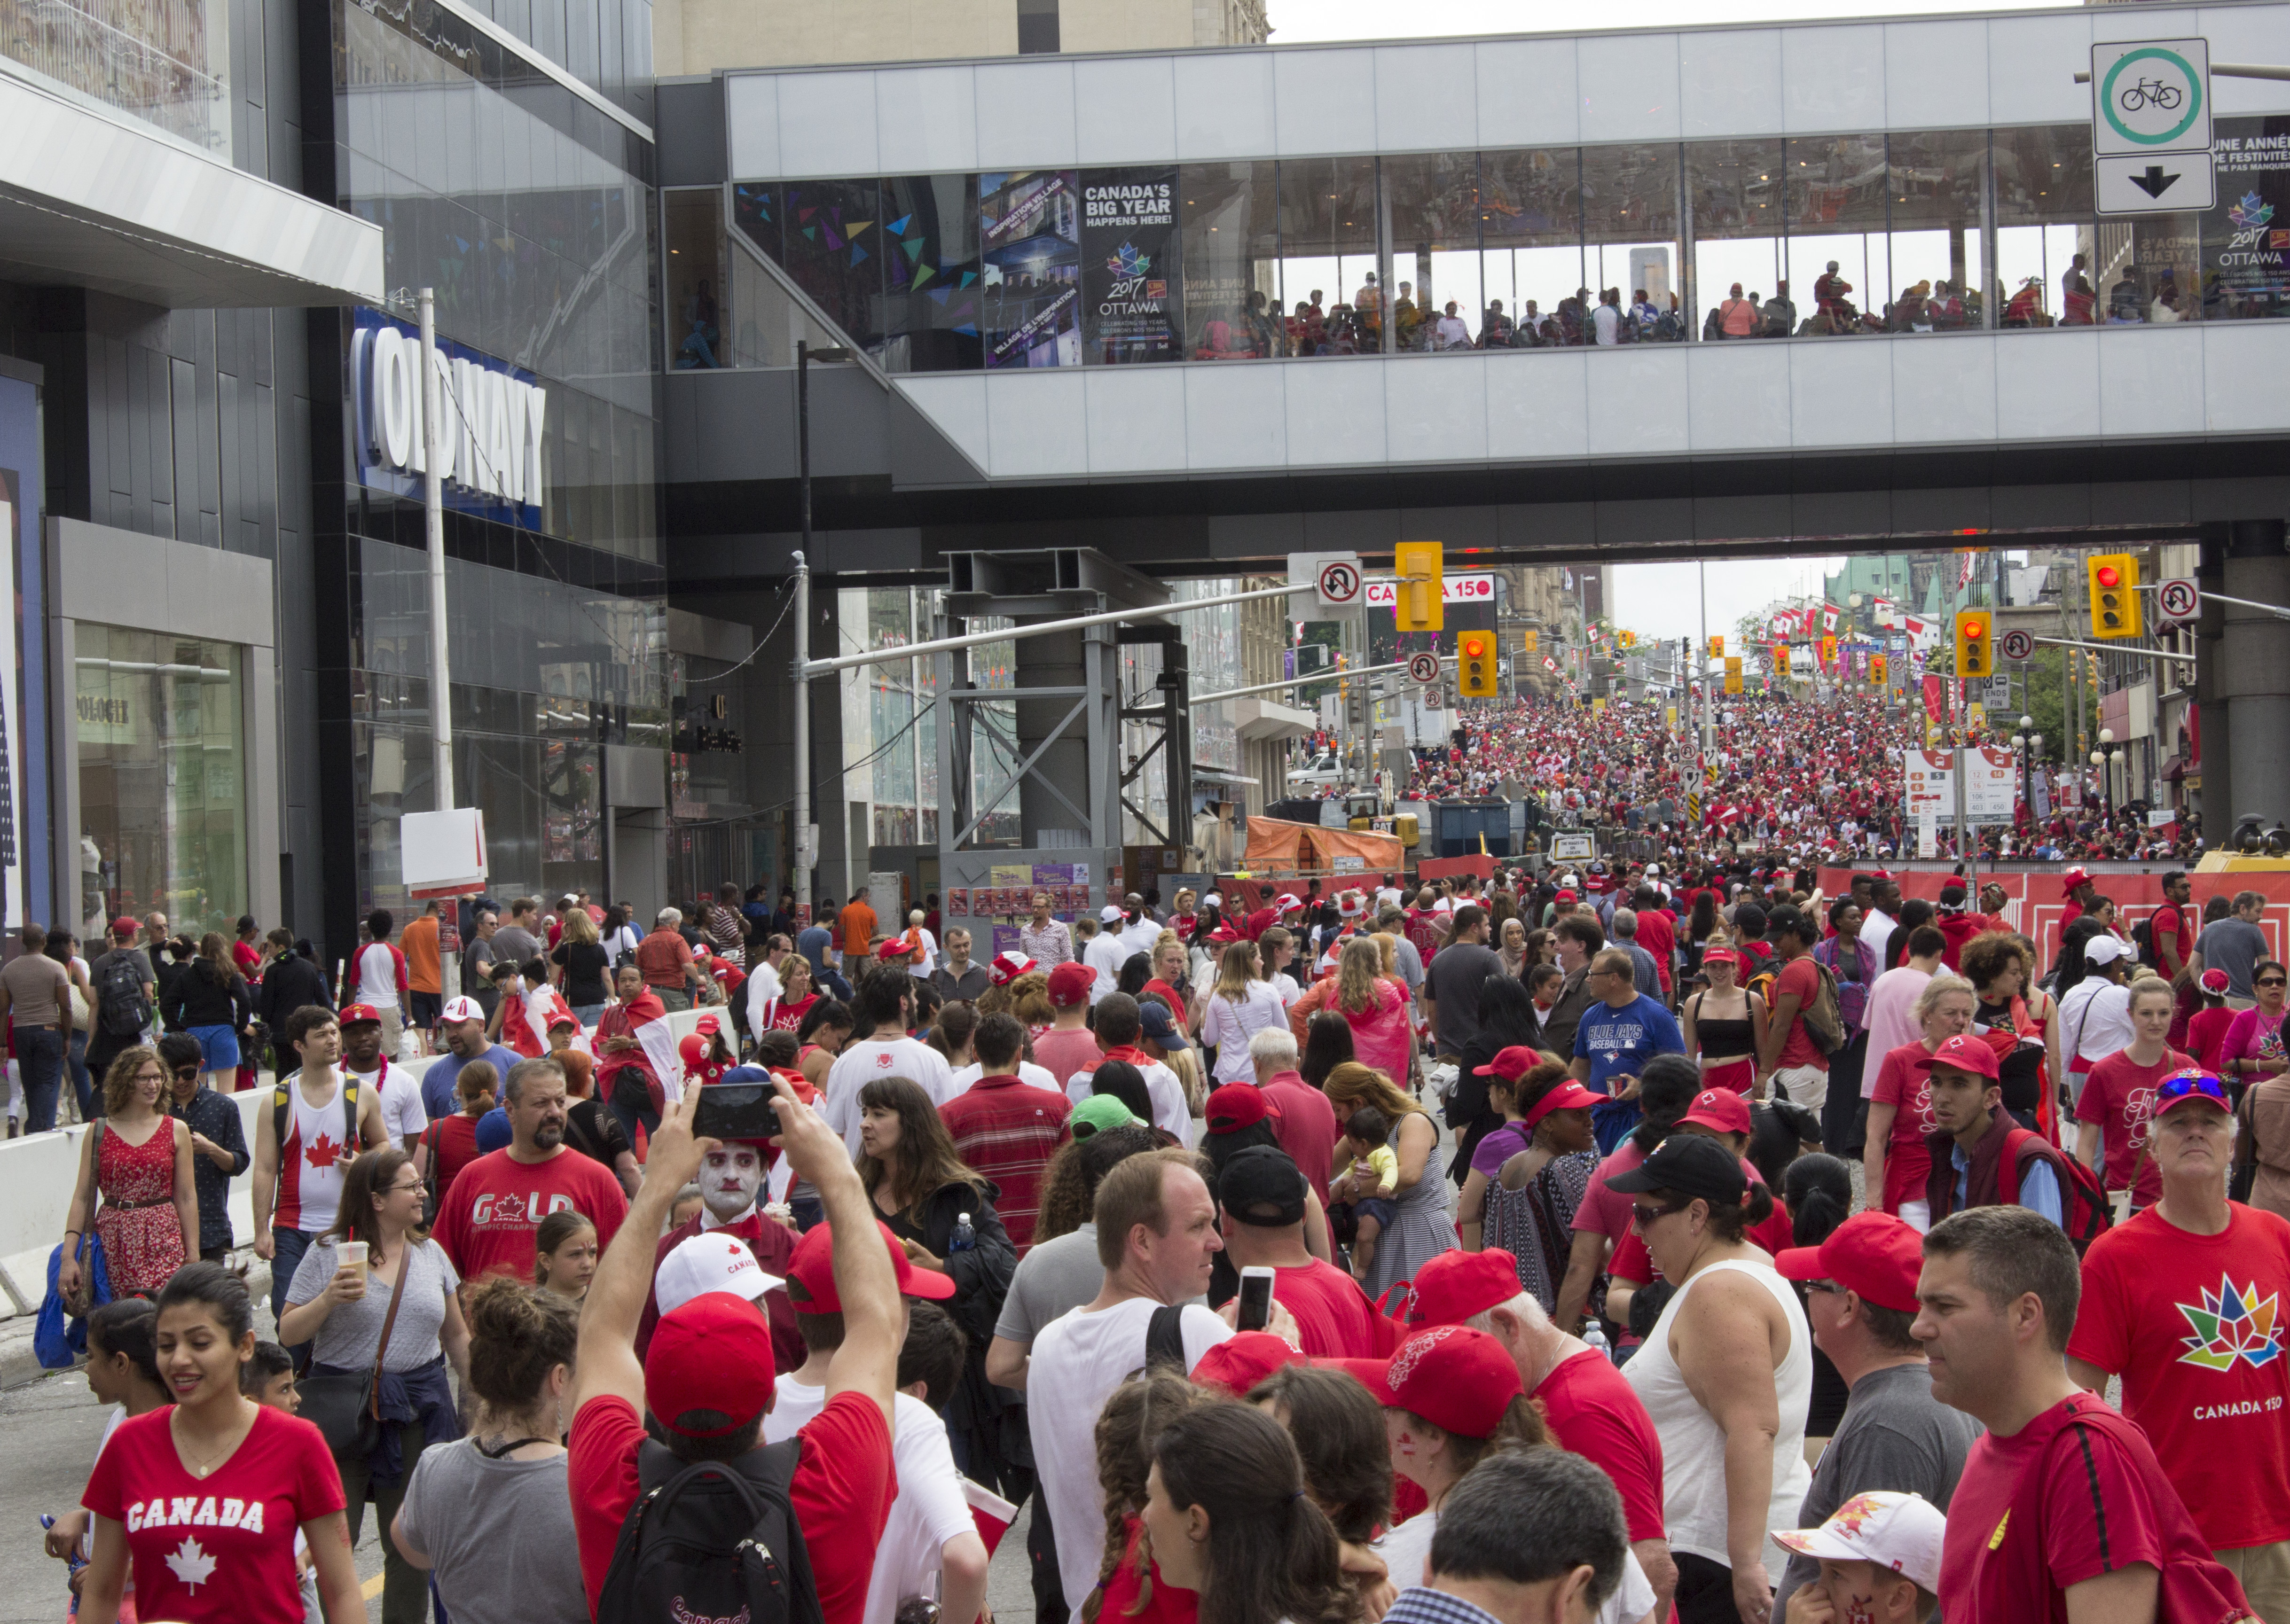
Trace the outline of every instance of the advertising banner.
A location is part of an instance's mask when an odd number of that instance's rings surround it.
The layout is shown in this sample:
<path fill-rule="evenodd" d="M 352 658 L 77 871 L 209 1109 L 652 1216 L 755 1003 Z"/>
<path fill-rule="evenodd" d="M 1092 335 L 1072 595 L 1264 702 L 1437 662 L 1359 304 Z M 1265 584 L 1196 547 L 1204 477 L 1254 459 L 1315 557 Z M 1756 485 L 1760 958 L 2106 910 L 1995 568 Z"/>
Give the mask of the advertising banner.
<path fill-rule="evenodd" d="M 1964 786 L 1965 816 L 1974 824 L 2011 823 L 2014 812 L 2018 779 L 2017 760 L 2008 749 L 1981 748 L 1969 751 Z M 1912 825 L 1928 814 L 1950 824 L 1956 816 L 1953 751 L 1908 750 L 1904 752 L 1904 816 Z"/>
<path fill-rule="evenodd" d="M 1081 359 L 1078 316 L 1080 257 L 1077 175 L 1072 171 L 986 172 L 980 176 L 980 242 L 983 268 L 982 321 L 985 332 L 984 361 L 987 368 L 1078 365 Z"/>
<path fill-rule="evenodd" d="M 1085 340 L 1093 364 L 1111 364 L 1182 360 L 1184 341 L 1177 325 L 1181 297 L 1176 212 L 1177 172 L 1173 167 L 1084 171 L 1082 175 L 1081 284 Z"/>
<path fill-rule="evenodd" d="M 2202 216 L 2201 252 L 2203 260 L 2202 318 L 2271 316 L 2290 305 L 2290 118 L 2221 117 L 2214 129 L 2217 206 Z M 2197 314 L 2187 307 L 2188 289 L 2180 288 L 2182 319 Z"/>

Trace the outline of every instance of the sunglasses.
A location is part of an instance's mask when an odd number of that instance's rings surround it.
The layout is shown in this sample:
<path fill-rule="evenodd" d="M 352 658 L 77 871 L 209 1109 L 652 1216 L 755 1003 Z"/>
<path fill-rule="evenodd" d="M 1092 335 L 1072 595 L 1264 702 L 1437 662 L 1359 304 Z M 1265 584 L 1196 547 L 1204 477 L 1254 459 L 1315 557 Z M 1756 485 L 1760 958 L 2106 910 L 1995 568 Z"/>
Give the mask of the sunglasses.
<path fill-rule="evenodd" d="M 2270 977 L 2258 980 L 2254 984 L 2259 987 L 2282 987 L 2288 983 L 2284 977 Z"/>
<path fill-rule="evenodd" d="M 201 1075 L 199 1068 L 192 1065 L 175 1068 L 172 1075 L 176 1079 L 188 1079 L 195 1078 Z"/>
<path fill-rule="evenodd" d="M 1808 1280 L 1802 1283 L 1807 1291 L 1825 1294 L 1849 1295 L 1848 1289 L 1829 1280 Z"/>
<path fill-rule="evenodd" d="M 1661 1218 L 1682 1210 L 1676 1206 L 1656 1207 L 1635 1204 L 1631 1206 L 1632 1222 L 1642 1232 L 1647 1229 Z"/>

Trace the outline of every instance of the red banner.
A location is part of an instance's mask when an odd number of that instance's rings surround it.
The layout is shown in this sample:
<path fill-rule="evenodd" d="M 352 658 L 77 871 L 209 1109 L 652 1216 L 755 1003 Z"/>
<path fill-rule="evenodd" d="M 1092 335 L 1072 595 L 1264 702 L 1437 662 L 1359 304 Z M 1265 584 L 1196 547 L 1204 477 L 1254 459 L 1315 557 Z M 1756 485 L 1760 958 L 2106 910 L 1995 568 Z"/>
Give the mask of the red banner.
<path fill-rule="evenodd" d="M 1937 676 L 1927 674 L 1922 679 L 1921 684 L 1924 700 L 1928 716 L 1933 722 L 1945 722 L 1946 715 L 1943 679 Z"/>

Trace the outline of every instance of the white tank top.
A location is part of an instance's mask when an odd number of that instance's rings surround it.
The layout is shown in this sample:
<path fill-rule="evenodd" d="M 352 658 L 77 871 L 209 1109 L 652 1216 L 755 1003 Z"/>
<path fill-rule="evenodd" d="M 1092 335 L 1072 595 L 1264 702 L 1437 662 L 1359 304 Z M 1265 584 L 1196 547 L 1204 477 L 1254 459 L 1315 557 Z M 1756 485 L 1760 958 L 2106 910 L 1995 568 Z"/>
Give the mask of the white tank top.
<path fill-rule="evenodd" d="M 1692 1554 L 1730 1567 L 1723 1431 L 1692 1394 L 1669 1348 L 1669 1332 L 1688 1294 L 1710 1276 L 1725 1269 L 1744 1273 L 1775 1297 L 1790 1325 L 1790 1348 L 1774 1373 L 1780 1424 L 1773 1446 L 1773 1491 L 1766 1516 L 1767 1530 L 1795 1530 L 1811 1474 L 1804 1458 L 1804 1435 L 1812 1381 L 1811 1332 L 1792 1289 L 1770 1266 L 1744 1260 L 1713 1264 L 1676 1292 L 1638 1351 L 1621 1371 L 1646 1409 L 1662 1444 L 1665 1531 L 1672 1550 Z M 1778 1579 L 1788 1555 L 1768 1537 L 1762 1556 L 1770 1578 Z"/>
<path fill-rule="evenodd" d="M 339 1068 L 333 1074 L 334 1090 L 324 1105 L 312 1107 L 303 1096 L 299 1073 L 288 1074 L 288 1131 L 280 1148 L 280 1169 L 273 1226 L 316 1235 L 332 1227 L 336 1218 L 348 1165 L 358 1147 L 345 1140 L 347 1116 L 341 1095 L 342 1073 Z"/>

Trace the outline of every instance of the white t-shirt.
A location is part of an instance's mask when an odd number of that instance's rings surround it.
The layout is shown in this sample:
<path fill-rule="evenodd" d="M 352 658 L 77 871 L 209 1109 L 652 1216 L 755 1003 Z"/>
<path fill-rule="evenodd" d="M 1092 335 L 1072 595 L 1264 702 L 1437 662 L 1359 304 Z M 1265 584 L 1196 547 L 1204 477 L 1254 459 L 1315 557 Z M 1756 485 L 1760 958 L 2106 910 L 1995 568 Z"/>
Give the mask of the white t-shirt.
<path fill-rule="evenodd" d="M 862 1617 L 864 1624 L 893 1624 L 901 1600 L 924 1594 L 930 1576 L 941 1569 L 943 1547 L 952 1538 L 977 1531 L 941 1417 L 920 1399 L 901 1392 L 895 1396 L 892 1441 L 897 1489 L 877 1552 Z M 776 1377 L 776 1402 L 765 1421 L 764 1442 L 777 1443 L 791 1437 L 825 1408 L 827 1388 L 799 1383 L 791 1372 Z"/>
<path fill-rule="evenodd" d="M 847 1045 L 836 1059 L 829 1073 L 822 1111 L 827 1125 L 842 1134 L 854 1159 L 860 1153 L 860 1090 L 870 1077 L 905 1076 L 922 1086 L 935 1106 L 942 1106 L 961 1092 L 954 1086 L 951 1069 L 944 1057 L 927 1045 L 902 1035 L 889 1040 L 872 1039 Z"/>
<path fill-rule="evenodd" d="M 1033 1062 L 1021 1060 L 1015 1072 L 1025 1084 L 1054 1092 L 1061 1092 L 1055 1076 L 1047 1069 Z M 982 1063 L 974 1063 L 954 1070 L 951 1075 L 956 1094 L 965 1092 L 984 1075 Z"/>
<path fill-rule="evenodd" d="M 941 951 L 936 939 L 927 928 L 917 926 L 914 928 L 918 935 L 925 955 L 921 960 L 909 964 L 909 973 L 918 979 L 927 980 L 940 962 Z"/>
<path fill-rule="evenodd" d="M 1091 1002 L 1093 1006 L 1109 994 L 1117 989 L 1118 972 L 1131 953 L 1118 935 L 1101 931 L 1085 947 L 1083 956 L 1084 964 L 1095 973 L 1096 979 L 1091 992 Z"/>
<path fill-rule="evenodd" d="M 356 958 L 357 983 L 357 1001 L 380 1008 L 396 1009 L 399 1004 L 395 958 L 387 943 L 372 942 L 359 950 Z"/>
<path fill-rule="evenodd" d="M 1204 1043 L 1216 1046 L 1215 1079 L 1220 1084 L 1254 1078 L 1248 1044 L 1257 1032 L 1276 1026 L 1285 1027 L 1286 1004 L 1280 992 L 1270 983 L 1256 980 L 1248 983 L 1243 997 L 1237 1001 L 1213 990 L 1206 996 L 1200 1036 Z"/>
<path fill-rule="evenodd" d="M 767 1029 L 776 1004 L 783 996 L 783 986 L 777 971 L 759 956 L 757 964 L 749 972 L 743 986 L 747 999 L 749 1031 L 758 1035 Z"/>
<path fill-rule="evenodd" d="M 1029 1428 L 1041 1490 L 1055 1531 L 1061 1577 L 1069 1606 L 1077 1612 L 1095 1587 L 1103 1548 L 1104 1505 L 1099 1484 L 1094 1435 L 1097 1418 L 1107 1396 L 1144 1364 L 1150 1320 L 1160 1303 L 1138 1297 L 1095 1312 L 1075 1308 L 1045 1326 L 1031 1346 L 1028 1380 Z M 1235 1334 L 1218 1316 L 1205 1308 L 1186 1306 L 1180 1319 L 1187 1372 L 1213 1347 Z M 1045 1404 L 1040 1396 L 1055 1393 L 1060 1402 Z"/>
<path fill-rule="evenodd" d="M 1437 1513 L 1428 1509 L 1394 1527 L 1372 1547 L 1385 1560 L 1391 1583 L 1401 1590 L 1428 1584 L 1428 1561 L 1437 1525 Z M 1624 1571 L 1619 1586 L 1596 1616 L 1598 1624 L 1634 1624 L 1646 1616 L 1653 1607 L 1656 1596 L 1634 1552 L 1626 1548 Z"/>
<path fill-rule="evenodd" d="M 1152 953 L 1165 927 L 1148 914 L 1143 914 L 1135 921 L 1125 925 L 1119 934 L 1125 948 L 1125 958 L 1138 953 Z"/>
<path fill-rule="evenodd" d="M 356 1074 L 344 1062 L 343 1072 L 356 1078 L 362 1088 L 374 1091 L 389 1143 L 402 1148 L 428 1128 L 428 1119 L 418 1079 L 403 1067 L 386 1060 L 379 1074 Z"/>
<path fill-rule="evenodd" d="M 1136 1066 L 1146 1084 L 1154 1110 L 1154 1125 L 1176 1136 L 1181 1143 L 1189 1143 L 1191 1116 L 1183 1085 L 1173 1071 L 1158 1062 L 1148 1060 Z M 1093 1092 L 1093 1071 L 1077 1071 L 1069 1078 L 1065 1091 L 1069 1100 L 1077 1104 L 1092 1097 Z"/>

